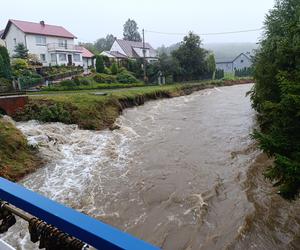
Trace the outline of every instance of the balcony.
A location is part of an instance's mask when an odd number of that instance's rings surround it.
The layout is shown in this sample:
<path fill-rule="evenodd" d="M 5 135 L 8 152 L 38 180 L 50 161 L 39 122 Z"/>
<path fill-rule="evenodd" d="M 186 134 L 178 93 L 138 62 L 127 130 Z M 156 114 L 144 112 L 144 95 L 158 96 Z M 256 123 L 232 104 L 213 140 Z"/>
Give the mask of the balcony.
<path fill-rule="evenodd" d="M 80 46 L 71 44 L 52 43 L 48 43 L 50 44 L 47 44 L 48 51 L 55 51 L 72 52 L 80 52 L 78 53 L 82 52 L 82 48 Z"/>

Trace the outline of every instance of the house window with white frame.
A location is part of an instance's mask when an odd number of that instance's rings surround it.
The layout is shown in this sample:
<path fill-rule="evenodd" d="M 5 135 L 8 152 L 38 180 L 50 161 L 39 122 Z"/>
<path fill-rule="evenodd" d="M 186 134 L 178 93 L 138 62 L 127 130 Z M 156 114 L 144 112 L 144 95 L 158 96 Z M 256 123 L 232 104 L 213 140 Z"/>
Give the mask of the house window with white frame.
<path fill-rule="evenodd" d="M 55 54 L 51 54 L 51 62 L 57 62 L 57 55 Z"/>
<path fill-rule="evenodd" d="M 46 55 L 44 54 L 40 54 L 40 58 L 41 62 L 45 62 L 46 60 Z"/>
<path fill-rule="evenodd" d="M 74 54 L 73 57 L 74 62 L 80 62 L 81 60 L 80 54 Z"/>
<path fill-rule="evenodd" d="M 46 45 L 46 37 L 44 36 L 35 36 L 36 40 L 36 45 L 46 46 L 44 45 Z"/>
<path fill-rule="evenodd" d="M 67 59 L 66 54 L 59 54 L 59 61 L 67 61 Z"/>

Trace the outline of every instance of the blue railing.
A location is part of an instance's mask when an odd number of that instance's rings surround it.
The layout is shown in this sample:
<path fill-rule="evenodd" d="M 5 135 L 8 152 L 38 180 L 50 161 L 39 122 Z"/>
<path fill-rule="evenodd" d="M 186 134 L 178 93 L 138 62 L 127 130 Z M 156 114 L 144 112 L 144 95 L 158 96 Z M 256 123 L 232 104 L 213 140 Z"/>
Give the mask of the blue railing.
<path fill-rule="evenodd" d="M 48 223 L 69 234 L 98 249 L 109 249 L 116 250 L 114 249 L 151 250 L 158 250 L 159 248 L 132 236 L 113 227 L 92 218 L 86 215 L 69 208 L 25 188 L 17 184 L 0 177 L 0 200 L 3 200 L 32 215 Z"/>

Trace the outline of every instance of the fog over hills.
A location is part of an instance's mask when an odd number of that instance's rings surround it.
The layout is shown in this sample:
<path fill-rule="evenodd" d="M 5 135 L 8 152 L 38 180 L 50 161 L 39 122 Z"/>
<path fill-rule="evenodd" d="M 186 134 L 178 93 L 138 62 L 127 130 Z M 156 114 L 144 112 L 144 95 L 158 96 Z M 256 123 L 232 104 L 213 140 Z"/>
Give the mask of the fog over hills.
<path fill-rule="evenodd" d="M 241 53 L 245 53 L 250 52 L 252 55 L 254 52 L 254 50 L 258 48 L 258 44 L 254 43 L 206 43 L 208 44 L 203 44 L 203 48 L 207 50 L 212 51 L 214 54 L 216 59 L 232 59 L 239 55 Z M 176 43 L 168 47 L 162 46 L 158 48 L 157 49 L 159 53 L 165 53 L 170 54 L 171 52 L 179 47 L 180 43 Z"/>

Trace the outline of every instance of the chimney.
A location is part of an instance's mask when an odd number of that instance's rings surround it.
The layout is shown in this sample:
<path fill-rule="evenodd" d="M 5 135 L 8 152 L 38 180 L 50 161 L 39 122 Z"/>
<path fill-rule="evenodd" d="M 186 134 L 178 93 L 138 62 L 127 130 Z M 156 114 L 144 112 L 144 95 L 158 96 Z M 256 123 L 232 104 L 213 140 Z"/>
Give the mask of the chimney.
<path fill-rule="evenodd" d="M 44 21 L 40 21 L 40 24 L 43 26 L 45 26 L 45 22 Z"/>

